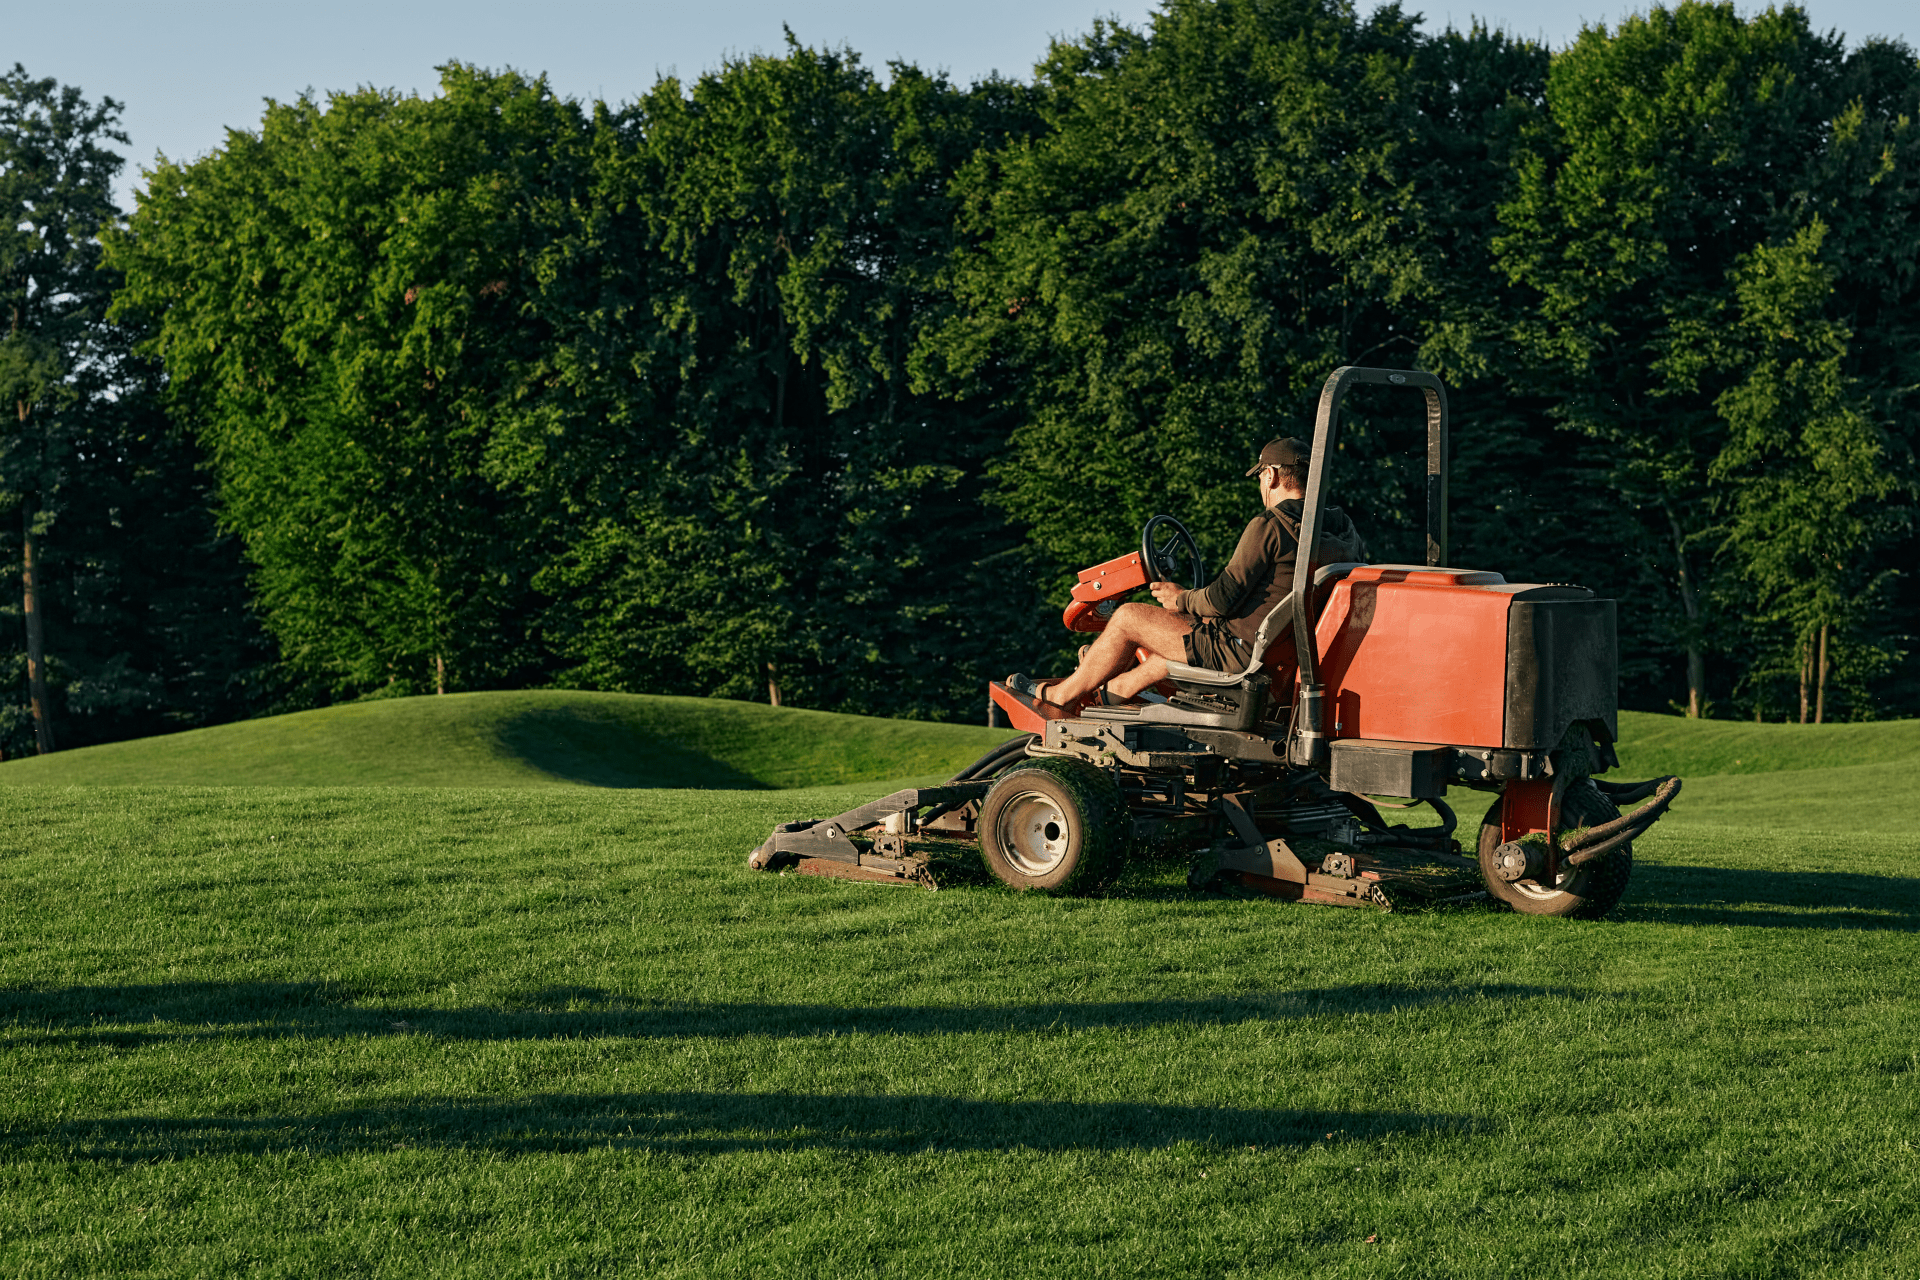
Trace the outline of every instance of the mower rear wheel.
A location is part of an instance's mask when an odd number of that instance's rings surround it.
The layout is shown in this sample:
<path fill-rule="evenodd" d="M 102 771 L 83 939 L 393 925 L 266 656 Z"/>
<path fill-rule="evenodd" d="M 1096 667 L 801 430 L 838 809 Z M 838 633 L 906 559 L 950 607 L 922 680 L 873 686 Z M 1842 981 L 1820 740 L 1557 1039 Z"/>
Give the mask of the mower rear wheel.
<path fill-rule="evenodd" d="M 1111 880 L 1123 866 L 1131 825 L 1117 784 L 1111 774 L 1083 760 L 1058 757 L 1033 759 L 1000 775 L 985 796 L 978 824 L 980 846 L 988 869 L 1000 880 L 1016 889 L 1058 893 L 1084 892 Z"/>
<path fill-rule="evenodd" d="M 1533 881 L 1507 882 L 1498 875 L 1493 855 L 1501 843 L 1503 797 L 1488 810 L 1479 835 L 1478 856 L 1483 880 L 1490 894 L 1521 913 L 1596 920 L 1613 907 L 1623 895 L 1632 871 L 1631 844 L 1593 862 L 1560 872 L 1557 885 L 1549 887 Z M 1608 822 L 1620 815 L 1618 809 L 1586 778 L 1570 786 L 1562 798 L 1558 826 L 1561 831 Z"/>

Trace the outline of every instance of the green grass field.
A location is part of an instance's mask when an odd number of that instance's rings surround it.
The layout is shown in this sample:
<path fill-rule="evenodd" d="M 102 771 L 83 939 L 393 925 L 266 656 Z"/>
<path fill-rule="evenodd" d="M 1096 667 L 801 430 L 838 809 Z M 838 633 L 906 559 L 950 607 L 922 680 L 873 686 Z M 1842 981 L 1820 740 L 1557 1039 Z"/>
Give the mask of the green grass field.
<path fill-rule="evenodd" d="M 1912 1016 L 1920 904 L 1909 818 L 1920 802 L 1920 725 L 1734 726 L 1626 716 L 1625 775 L 1677 768 L 1690 779 L 1673 813 L 1642 842 L 1628 899 L 1605 921 L 1573 924 L 1474 909 L 1398 915 L 1193 896 L 1176 864 L 1145 864 L 1102 899 L 1031 899 L 991 886 L 929 892 L 746 872 L 743 857 L 776 821 L 823 814 L 967 762 L 1000 733 L 683 701 L 524 693 L 369 704 L 0 766 L 8 815 L 0 862 L 0 1272 L 10 1275 L 787 1275 L 1904 1277 L 1920 1274 L 1920 1060 Z"/>

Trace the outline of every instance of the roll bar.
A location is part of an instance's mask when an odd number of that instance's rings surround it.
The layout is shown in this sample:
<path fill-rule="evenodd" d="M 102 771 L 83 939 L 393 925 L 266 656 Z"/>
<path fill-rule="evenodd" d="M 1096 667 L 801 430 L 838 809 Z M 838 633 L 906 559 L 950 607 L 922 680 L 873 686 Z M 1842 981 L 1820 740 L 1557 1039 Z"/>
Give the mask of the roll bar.
<path fill-rule="evenodd" d="M 1318 679 L 1310 585 L 1325 500 L 1327 462 L 1337 444 L 1340 407 L 1350 387 L 1359 382 L 1420 390 L 1425 400 L 1428 450 L 1426 474 L 1426 564 L 1438 568 L 1448 559 L 1448 409 L 1444 386 L 1434 374 L 1418 371 L 1345 366 L 1335 370 L 1324 383 L 1318 405 L 1299 536 L 1293 590 L 1295 645 L 1301 689 L 1289 755 L 1294 764 L 1316 766 L 1325 763 L 1328 748 L 1324 727 L 1324 690 Z"/>

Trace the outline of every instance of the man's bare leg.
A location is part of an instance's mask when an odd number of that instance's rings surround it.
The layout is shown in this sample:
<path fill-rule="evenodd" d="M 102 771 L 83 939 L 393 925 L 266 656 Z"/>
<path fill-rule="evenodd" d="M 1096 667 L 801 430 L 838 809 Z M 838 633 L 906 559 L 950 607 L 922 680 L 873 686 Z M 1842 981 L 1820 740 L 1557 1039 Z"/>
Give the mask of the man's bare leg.
<path fill-rule="evenodd" d="M 1146 648 L 1158 657 L 1134 669 L 1142 676 L 1155 667 L 1159 673 L 1123 695 L 1130 696 L 1165 676 L 1165 659 L 1185 660 L 1185 638 L 1193 627 L 1190 616 L 1147 604 L 1133 603 L 1121 605 L 1092 644 L 1073 676 L 1045 688 L 1045 700 L 1061 706 L 1072 706 L 1124 672 L 1138 680 L 1128 669 L 1134 665 L 1136 648 Z M 1117 694 L 1134 681 L 1129 679 L 1113 691 Z"/>
<path fill-rule="evenodd" d="M 1114 677 L 1107 682 L 1106 687 L 1111 694 L 1123 699 L 1136 698 L 1141 692 L 1167 678 L 1167 658 L 1155 655 L 1133 668 Z M 1178 660 L 1185 661 L 1184 655 Z"/>

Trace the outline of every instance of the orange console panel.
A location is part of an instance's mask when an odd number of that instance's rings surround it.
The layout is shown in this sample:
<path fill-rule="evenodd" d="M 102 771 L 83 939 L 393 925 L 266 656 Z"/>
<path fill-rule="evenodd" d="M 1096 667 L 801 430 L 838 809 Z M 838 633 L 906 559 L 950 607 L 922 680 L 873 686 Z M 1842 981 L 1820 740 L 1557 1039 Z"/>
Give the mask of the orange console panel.
<path fill-rule="evenodd" d="M 1061 620 L 1068 630 L 1083 632 L 1097 632 L 1103 630 L 1114 609 L 1126 596 L 1148 584 L 1138 551 L 1081 571 Z"/>
<path fill-rule="evenodd" d="M 1372 565 L 1357 568 L 1335 586 L 1315 629 L 1332 736 L 1494 748 L 1527 745 L 1512 741 L 1522 707 L 1514 706 L 1516 669 L 1509 615 L 1518 596 L 1534 601 L 1592 596 L 1582 589 L 1506 583 L 1498 573 L 1412 566 Z M 1610 687 L 1612 655 L 1607 653 L 1607 676 Z"/>

